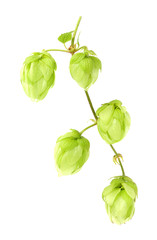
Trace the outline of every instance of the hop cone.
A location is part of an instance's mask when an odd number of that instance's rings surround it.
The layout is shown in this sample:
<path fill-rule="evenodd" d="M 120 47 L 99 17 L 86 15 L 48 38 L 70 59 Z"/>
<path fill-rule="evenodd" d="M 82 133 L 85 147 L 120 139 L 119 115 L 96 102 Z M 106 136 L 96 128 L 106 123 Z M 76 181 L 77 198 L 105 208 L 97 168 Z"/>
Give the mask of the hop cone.
<path fill-rule="evenodd" d="M 58 138 L 56 144 L 55 148 L 54 153 L 55 162 L 57 170 L 60 176 L 63 175 L 68 175 L 76 173 L 79 171 L 87 160 L 89 156 L 89 151 L 90 145 L 89 141 L 85 138 L 81 136 L 79 132 L 75 130 L 71 130 L 73 131 L 69 132 L 62 136 Z"/>
<path fill-rule="evenodd" d="M 129 113 L 127 112 L 125 107 L 123 107 L 121 102 L 119 100 L 115 100 L 108 103 L 102 105 L 96 112 L 98 119 L 97 124 L 98 130 L 101 136 L 108 144 L 112 144 L 122 140 L 127 133 L 129 129 L 131 121 Z"/>
<path fill-rule="evenodd" d="M 42 100 L 47 94 L 49 89 L 54 86 L 55 80 L 55 71 L 57 67 L 56 63 L 52 56 L 49 53 L 45 52 L 35 52 L 30 56 L 26 58 L 23 64 L 20 75 L 21 75 L 21 82 L 24 90 L 27 96 L 36 101 Z"/>
<path fill-rule="evenodd" d="M 138 191 L 136 184 L 129 177 L 123 176 L 117 176 L 119 177 L 115 177 L 111 182 L 110 185 L 105 188 L 102 194 L 102 197 L 105 202 L 107 214 L 108 214 L 111 221 L 112 222 L 118 224 L 122 224 L 126 222 L 132 218 L 134 214 L 135 210 L 134 206 Z"/>
<path fill-rule="evenodd" d="M 99 71 L 101 68 L 101 62 L 97 57 L 91 56 L 85 53 L 77 53 L 73 55 L 70 62 L 70 66 L 69 67 L 72 78 L 79 84 L 79 86 L 86 90 L 93 84 L 94 84 L 98 77 Z"/>

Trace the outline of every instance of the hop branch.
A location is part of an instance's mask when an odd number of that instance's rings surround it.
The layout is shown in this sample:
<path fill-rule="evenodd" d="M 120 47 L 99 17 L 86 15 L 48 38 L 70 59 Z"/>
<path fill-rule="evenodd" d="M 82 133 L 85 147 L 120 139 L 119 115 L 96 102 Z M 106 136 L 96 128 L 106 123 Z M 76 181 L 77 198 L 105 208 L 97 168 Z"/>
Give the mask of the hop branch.
<path fill-rule="evenodd" d="M 64 45 L 65 49 L 54 49 L 42 50 L 42 52 L 35 52 L 30 56 L 26 58 L 23 64 L 20 75 L 21 79 L 21 83 L 26 94 L 30 98 L 34 101 L 39 101 L 44 99 L 48 93 L 49 89 L 53 87 L 55 83 L 55 71 L 57 70 L 57 66 L 56 62 L 49 52 L 54 51 L 58 51 L 72 54 L 71 57 L 69 68 L 72 78 L 84 91 L 86 96 L 94 118 L 93 123 L 81 131 L 78 131 L 74 129 L 58 138 L 56 144 L 54 152 L 54 157 L 56 166 L 59 176 L 74 174 L 81 170 L 81 169 L 89 157 L 90 144 L 89 140 L 83 137 L 83 133 L 92 127 L 97 126 L 98 131 L 103 140 L 110 146 L 114 153 L 113 159 L 114 163 L 118 163 L 120 166 L 122 171 L 122 175 L 114 178 L 111 182 L 110 185 L 105 188 L 103 192 L 102 197 L 105 202 L 106 209 L 111 221 L 117 224 L 122 224 L 129 220 L 133 217 L 135 209 L 134 205 L 137 195 L 137 187 L 133 180 L 125 175 L 124 169 L 121 160 L 123 160 L 122 155 L 117 153 L 117 152 L 113 146 L 113 144 L 122 140 L 126 135 L 130 127 L 131 119 L 130 121 L 130 116 L 126 109 L 119 100 L 114 100 L 104 104 L 95 111 L 88 90 L 96 81 L 102 68 L 102 63 L 93 50 L 89 50 L 87 46 L 80 46 L 79 39 L 79 34 L 76 41 L 76 37 L 81 18 L 79 17 L 76 27 L 73 31 L 61 34 L 57 39 Z M 65 45 L 70 42 L 69 48 Z"/>

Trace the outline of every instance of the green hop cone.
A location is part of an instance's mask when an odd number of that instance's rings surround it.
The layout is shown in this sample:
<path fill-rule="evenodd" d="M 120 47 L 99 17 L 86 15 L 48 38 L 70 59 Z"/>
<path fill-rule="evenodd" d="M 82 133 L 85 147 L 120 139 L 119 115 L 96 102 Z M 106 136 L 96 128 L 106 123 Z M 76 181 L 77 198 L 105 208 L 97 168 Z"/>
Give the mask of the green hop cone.
<path fill-rule="evenodd" d="M 27 96 L 31 98 L 32 100 L 37 101 L 44 99 L 48 92 L 51 86 L 52 88 L 55 82 L 55 71 L 57 67 L 56 63 L 52 56 L 49 53 L 45 52 L 35 52 L 30 56 L 26 58 L 23 64 L 20 75 L 21 79 L 21 83 L 25 92 Z"/>
<path fill-rule="evenodd" d="M 102 194 L 102 197 L 105 202 L 106 210 L 108 215 L 112 223 L 121 224 L 125 223 L 130 220 L 133 216 L 135 211 L 135 202 L 138 192 L 138 190 L 136 184 L 129 177 L 123 176 L 119 176 L 117 177 L 113 177 L 115 178 L 111 181 L 110 185 L 105 188 Z"/>
<path fill-rule="evenodd" d="M 129 113 L 126 110 L 126 109 L 119 100 L 115 100 L 108 103 L 103 104 L 96 112 L 96 114 L 98 117 L 97 125 L 98 129 L 99 132 L 102 138 L 109 144 L 113 144 L 120 141 L 124 138 L 128 131 L 130 127 L 131 121 Z"/>
<path fill-rule="evenodd" d="M 99 71 L 100 69 L 101 71 L 101 62 L 97 57 L 91 56 L 90 56 L 86 53 L 76 53 L 71 57 L 69 69 L 72 77 L 79 85 L 81 87 L 85 90 L 86 90 L 93 84 L 94 84 L 98 77 Z"/>
<path fill-rule="evenodd" d="M 87 160 L 89 156 L 89 152 L 90 144 L 88 140 L 82 136 L 81 135 L 77 130 L 71 130 L 71 131 L 60 137 L 57 140 L 54 152 L 55 163 L 59 176 L 65 175 L 69 175 L 79 172 L 82 167 Z"/>

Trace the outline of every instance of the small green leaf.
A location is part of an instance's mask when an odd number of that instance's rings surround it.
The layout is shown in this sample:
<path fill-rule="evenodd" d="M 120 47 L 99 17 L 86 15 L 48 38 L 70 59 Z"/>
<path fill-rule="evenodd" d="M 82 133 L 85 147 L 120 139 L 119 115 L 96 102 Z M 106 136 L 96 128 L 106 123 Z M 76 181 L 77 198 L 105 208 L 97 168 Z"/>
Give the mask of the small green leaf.
<path fill-rule="evenodd" d="M 65 43 L 71 40 L 72 39 L 72 35 L 73 31 L 72 31 L 70 32 L 69 32 L 62 34 L 58 37 L 58 40 L 63 43 Z"/>

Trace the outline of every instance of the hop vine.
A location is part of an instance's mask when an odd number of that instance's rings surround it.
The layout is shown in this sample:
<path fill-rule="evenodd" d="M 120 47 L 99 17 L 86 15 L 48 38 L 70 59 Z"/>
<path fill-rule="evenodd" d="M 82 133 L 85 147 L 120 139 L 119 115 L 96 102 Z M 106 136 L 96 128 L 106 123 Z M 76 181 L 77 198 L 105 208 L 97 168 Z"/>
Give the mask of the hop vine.
<path fill-rule="evenodd" d="M 113 178 L 109 186 L 105 187 L 102 194 L 102 199 L 104 200 L 107 213 L 112 223 L 121 224 L 125 223 L 133 217 L 135 210 L 135 203 L 138 193 L 137 185 L 125 173 L 122 163 L 123 159 L 122 155 L 115 150 L 113 144 L 122 140 L 126 135 L 130 127 L 131 120 L 129 114 L 124 106 L 122 106 L 122 102 L 117 99 L 104 104 L 95 111 L 93 104 L 89 95 L 89 89 L 96 81 L 102 68 L 102 63 L 93 50 L 89 50 L 87 46 L 80 46 L 79 37 L 79 33 L 76 41 L 77 32 L 82 17 L 79 17 L 78 21 L 74 30 L 60 35 L 58 39 L 63 45 L 65 49 L 50 49 L 32 53 L 32 55 L 26 58 L 21 69 L 20 76 L 22 86 L 27 96 L 32 100 L 37 102 L 43 100 L 55 83 L 55 72 L 57 69 L 57 65 L 55 60 L 49 52 L 58 51 L 65 53 L 71 54 L 69 68 L 72 79 L 83 89 L 87 98 L 87 101 L 94 117 L 93 124 L 88 126 L 80 132 L 74 129 L 66 133 L 58 138 L 56 144 L 54 151 L 54 158 L 57 171 L 59 176 L 63 176 L 75 174 L 80 170 L 89 158 L 90 152 L 90 141 L 84 137 L 83 133 L 92 127 L 97 126 L 98 131 L 103 140 L 110 146 L 114 153 L 113 159 L 114 163 L 119 165 L 123 175 L 114 177 Z M 67 43 L 70 45 L 67 48 Z"/>

